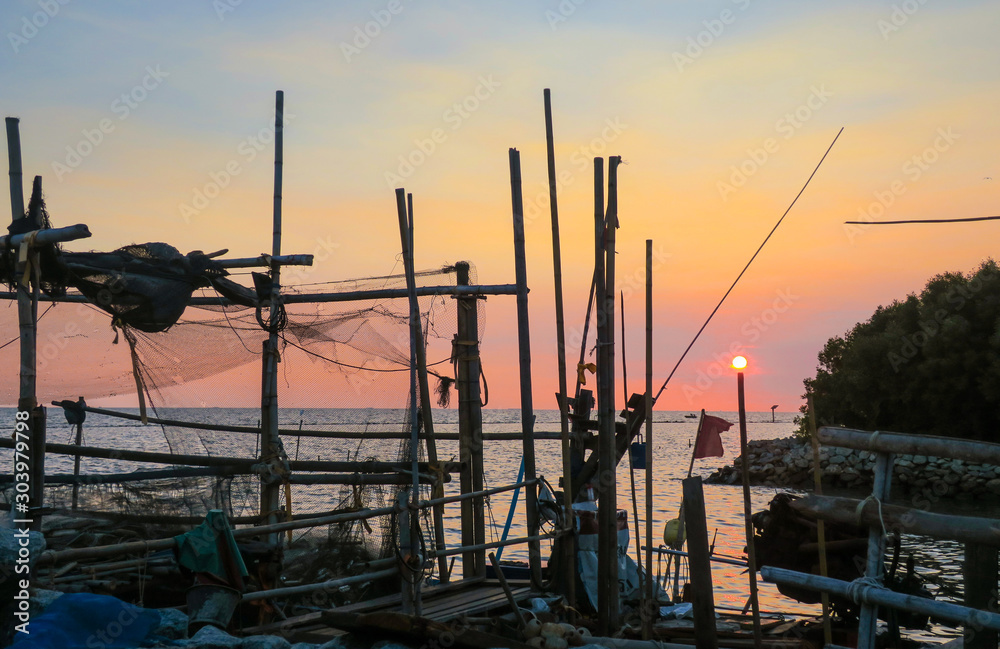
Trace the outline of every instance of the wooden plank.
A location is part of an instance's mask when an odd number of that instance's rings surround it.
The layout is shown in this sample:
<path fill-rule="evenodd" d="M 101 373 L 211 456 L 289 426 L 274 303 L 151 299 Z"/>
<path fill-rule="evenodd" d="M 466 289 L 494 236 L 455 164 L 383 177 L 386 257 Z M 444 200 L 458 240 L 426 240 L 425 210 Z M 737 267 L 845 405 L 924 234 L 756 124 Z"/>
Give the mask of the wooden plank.
<path fill-rule="evenodd" d="M 683 479 L 683 507 L 685 514 L 685 523 L 688 530 L 688 546 L 697 649 L 716 649 L 718 645 L 711 571 L 705 514 L 705 508 L 701 477 Z"/>

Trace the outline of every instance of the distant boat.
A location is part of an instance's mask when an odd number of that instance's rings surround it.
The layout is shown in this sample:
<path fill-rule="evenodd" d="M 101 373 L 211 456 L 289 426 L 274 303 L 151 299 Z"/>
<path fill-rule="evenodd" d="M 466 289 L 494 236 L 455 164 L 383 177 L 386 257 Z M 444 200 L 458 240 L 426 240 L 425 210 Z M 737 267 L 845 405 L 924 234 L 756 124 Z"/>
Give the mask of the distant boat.
<path fill-rule="evenodd" d="M 698 417 L 698 415 L 694 413 L 690 413 L 692 414 L 687 414 L 683 416 L 686 418 L 692 419 Z"/>

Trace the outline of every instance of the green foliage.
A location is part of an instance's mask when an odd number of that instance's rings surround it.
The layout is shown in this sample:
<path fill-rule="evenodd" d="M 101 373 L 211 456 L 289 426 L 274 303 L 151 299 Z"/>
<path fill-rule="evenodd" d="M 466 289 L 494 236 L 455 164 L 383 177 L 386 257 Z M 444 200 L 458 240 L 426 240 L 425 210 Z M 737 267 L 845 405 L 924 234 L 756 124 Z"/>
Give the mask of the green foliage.
<path fill-rule="evenodd" d="M 1000 442 L 1000 269 L 993 260 L 987 260 L 972 274 L 946 273 L 932 278 L 918 297 L 912 294 L 901 301 L 878 307 L 869 320 L 858 324 L 844 336 L 830 339 L 818 356 L 819 364 L 815 378 L 805 379 L 806 397 L 812 397 L 819 425 L 841 425 L 851 428 L 930 434 Z M 799 434 L 807 435 L 807 407 L 802 405 Z"/>

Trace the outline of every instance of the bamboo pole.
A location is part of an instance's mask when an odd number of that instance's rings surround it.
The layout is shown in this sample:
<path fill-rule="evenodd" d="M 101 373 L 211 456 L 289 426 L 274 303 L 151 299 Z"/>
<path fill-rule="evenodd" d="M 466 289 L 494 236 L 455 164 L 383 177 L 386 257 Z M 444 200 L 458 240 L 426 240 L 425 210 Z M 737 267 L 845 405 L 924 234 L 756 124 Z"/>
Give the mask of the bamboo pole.
<path fill-rule="evenodd" d="M 813 459 L 814 493 L 822 496 L 822 486 L 820 458 L 815 417 L 815 411 L 811 395 L 808 399 L 809 421 L 809 428 Z M 817 522 L 818 550 L 818 557 L 821 576 L 828 577 L 827 555 L 825 523 L 822 519 Z M 832 644 L 832 628 L 829 593 L 823 592 L 821 598 L 823 617 L 824 644 L 828 645 Z"/>
<path fill-rule="evenodd" d="M 70 444 L 46 443 L 45 448 L 47 453 L 70 455 L 78 453 L 82 456 L 108 459 L 176 465 L 201 466 L 207 467 L 228 466 L 248 468 L 258 464 L 258 460 L 243 458 L 174 454 L 170 453 L 135 451 L 90 447 L 80 447 Z M 296 471 L 327 471 L 351 473 L 355 472 L 370 473 L 411 472 L 410 463 L 373 461 L 358 461 L 294 460 L 289 462 L 289 467 Z M 458 473 L 461 464 L 453 462 L 440 463 L 441 470 L 447 473 Z M 15 448 L 15 441 L 11 439 L 0 439 L 0 448 Z M 419 463 L 418 473 L 427 473 L 431 470 L 426 463 Z"/>
<path fill-rule="evenodd" d="M 407 289 L 372 289 L 374 290 L 348 291 L 336 293 L 290 294 L 283 297 L 283 302 L 287 304 L 308 303 L 328 303 L 396 299 L 408 298 Z M 502 284 L 500 285 L 444 286 L 418 287 L 417 292 L 418 297 L 429 296 L 444 296 L 448 295 L 463 296 L 516 295 L 516 285 Z M 40 301 L 76 303 L 93 303 L 87 296 L 76 293 L 56 297 L 45 295 L 40 295 Z M 221 297 L 206 297 L 192 296 L 188 301 L 188 305 L 197 306 L 216 306 L 233 304 L 228 299 Z M 0 299 L 16 299 L 16 293 L 8 291 L 0 291 Z M 45 233 L 71 229 L 69 227 L 44 231 Z M 41 232 L 37 243 L 44 243 Z M 86 230 L 85 225 L 71 226 Z M 82 236 L 91 236 L 89 232 Z M 16 235 L 15 240 L 22 235 Z"/>
<path fill-rule="evenodd" d="M 148 471 L 138 471 L 129 473 L 80 475 L 76 474 L 58 474 L 45 476 L 45 485 L 72 485 L 76 487 L 83 485 L 118 484 L 150 480 L 196 477 L 255 475 L 256 471 L 249 467 L 220 466 L 222 467 L 182 468 Z M 302 473 L 289 476 L 288 484 L 297 485 L 325 484 L 330 485 L 399 485 L 412 483 L 409 473 L 350 473 L 316 474 Z M 438 483 L 438 476 L 421 472 L 418 476 L 421 484 L 434 485 Z M 0 485 L 13 482 L 13 475 L 0 475 Z M 444 483 L 450 482 L 450 474 L 444 474 Z"/>
<path fill-rule="evenodd" d="M 431 465 L 437 464 L 438 458 L 433 422 L 432 404 L 428 381 L 425 342 L 421 324 L 419 303 L 415 291 L 415 280 L 413 242 L 413 234 L 414 224 L 412 194 L 408 194 L 404 219 L 399 224 L 403 259 L 410 304 L 410 330 L 415 360 L 415 367 L 425 442 L 428 460 Z M 434 541 L 436 549 L 445 547 L 443 512 L 443 507 L 435 507 L 433 514 L 434 528 Z M 449 581 L 449 571 L 447 561 L 443 559 L 438 564 L 439 576 L 442 582 Z M 414 432 L 418 433 L 416 448 L 411 449 L 415 462 L 419 454 L 419 428 L 415 431 L 411 431 L 411 439 Z M 414 489 L 418 490 L 419 486 L 414 483 Z M 435 496 L 443 495 L 435 492 Z"/>
<path fill-rule="evenodd" d="M 952 458 L 974 463 L 1000 464 L 1000 444 L 996 443 L 950 438 L 880 431 L 872 432 L 832 427 L 821 427 L 818 433 L 820 442 L 826 445 L 842 447 L 881 453 L 910 454 Z"/>
<path fill-rule="evenodd" d="M 533 433 L 534 421 L 532 398 L 531 365 L 528 299 L 520 160 L 519 152 L 512 147 L 509 151 L 514 238 L 515 268 L 515 279 L 518 287 L 517 300 L 521 413 L 525 478 L 531 482 L 536 478 L 536 471 Z M 526 514 L 529 537 L 537 536 L 539 527 L 539 517 L 537 503 L 537 490 L 533 482 L 525 491 Z M 531 541 L 528 548 L 529 562 L 532 587 L 542 588 L 540 544 L 536 541 Z"/>
<path fill-rule="evenodd" d="M 605 214 L 604 195 L 604 173 L 603 158 L 594 158 L 595 267 L 597 276 L 595 296 L 597 339 L 597 390 L 598 428 L 597 466 L 598 490 L 598 584 L 616 584 L 617 554 L 616 459 L 615 454 L 613 359 L 608 353 L 612 343 L 613 303 L 607 301 L 607 233 L 609 229 Z M 614 588 L 600 588 L 598 595 L 598 632 L 611 634 L 617 626 L 618 589 Z"/>
<path fill-rule="evenodd" d="M 963 606 L 895 592 L 885 588 L 877 587 L 859 582 L 848 582 L 764 565 L 761 571 L 764 579 L 772 583 L 792 585 L 818 591 L 824 591 L 860 604 L 866 604 L 872 606 L 884 606 L 900 610 L 913 612 L 959 623 L 965 624 L 972 620 L 986 628 L 1000 630 L 1000 615 L 993 612 L 973 609 Z"/>
<path fill-rule="evenodd" d="M 500 585 L 515 616 L 518 624 L 518 629 L 523 633 L 526 627 L 526 621 L 502 570 L 495 553 L 490 552 L 488 556 Z"/>
<path fill-rule="evenodd" d="M 412 223 L 408 216 L 405 189 L 397 188 L 395 192 L 399 230 L 408 292 L 410 332 L 409 339 L 409 401 L 410 423 L 410 451 L 412 467 L 411 476 L 413 480 L 409 488 L 410 511 L 404 503 L 405 492 L 399 492 L 397 508 L 400 549 L 405 548 L 402 565 L 414 575 L 420 563 L 418 541 L 420 537 L 419 518 L 415 515 L 419 498 L 419 483 L 416 477 L 419 454 L 419 435 L 416 357 L 418 342 L 413 323 L 419 323 L 419 308 L 415 291 L 415 284 L 410 247 L 412 243 Z M 419 583 L 405 576 L 401 569 L 404 613 L 419 614 L 421 607 Z"/>
<path fill-rule="evenodd" d="M 283 142 L 283 90 L 276 91 L 275 117 L 274 191 L 273 195 L 272 244 L 270 271 L 271 278 L 269 316 L 272 321 L 268 337 L 263 344 L 261 404 L 261 463 L 271 466 L 270 475 L 262 472 L 260 487 L 260 509 L 261 521 L 268 523 L 277 523 L 280 506 L 281 481 L 274 478 L 287 470 L 287 460 L 278 431 L 278 416 L 277 373 L 279 333 L 276 326 L 279 311 L 282 307 L 280 296 L 280 264 L 273 259 L 280 256 L 282 225 Z M 275 534 L 266 539 L 269 545 L 276 547 L 281 543 L 281 537 Z"/>
<path fill-rule="evenodd" d="M 568 401 L 568 388 L 566 374 L 566 349 L 560 235 L 559 224 L 553 126 L 550 88 L 543 91 L 546 135 L 547 164 L 552 232 L 554 289 L 557 347 L 557 362 L 558 370 L 561 444 L 563 477 L 563 504 L 567 526 L 573 524 L 572 511 L 573 498 L 572 471 L 572 461 L 570 447 Z M 575 606 L 575 596 L 576 554 L 572 543 L 564 545 L 561 561 L 565 567 L 564 584 L 564 592 L 570 606 Z"/>
<path fill-rule="evenodd" d="M 387 431 L 377 432 L 336 431 L 301 429 L 279 429 L 279 434 L 330 439 L 410 439 L 410 432 Z M 257 435 L 261 432 L 259 427 L 199 423 L 151 417 L 147 417 L 147 423 L 191 429 L 241 433 Z M 88 406 L 83 408 L 85 412 L 135 421 L 141 421 L 141 416 Z M 507 440 L 522 440 L 523 433 L 482 433 L 483 439 L 496 441 Z M 555 431 L 535 431 L 535 439 L 560 440 L 560 433 Z M 460 433 L 434 433 L 437 440 L 460 440 Z M 52 405 L 60 406 L 61 402 L 53 401 Z M 421 433 L 421 440 L 426 436 Z"/>
<path fill-rule="evenodd" d="M 652 558 L 653 538 L 653 452 L 654 445 L 652 420 L 653 360 L 653 320 L 652 277 L 653 241 L 647 238 L 646 245 L 645 309 L 645 392 L 644 405 L 646 412 L 645 422 L 646 434 L 645 512 L 646 518 L 646 552 L 645 597 L 646 605 L 643 610 L 643 639 L 651 639 L 654 614 L 652 607 L 654 601 L 653 596 Z"/>
<path fill-rule="evenodd" d="M 19 119 L 14 117 L 6 117 L 5 122 L 7 141 L 9 172 L 9 188 L 12 213 L 12 219 L 22 218 L 25 214 L 23 192 L 21 148 L 19 133 Z"/>
<path fill-rule="evenodd" d="M 373 581 L 399 575 L 398 567 L 393 567 L 376 572 L 334 579 L 318 583 L 278 588 L 247 593 L 242 595 L 242 601 L 255 601 L 265 599 L 295 596 L 314 592 L 320 590 L 333 591 L 343 586 L 369 581 Z"/>
<path fill-rule="evenodd" d="M 481 371 L 478 336 L 478 296 L 456 296 L 457 306 L 457 330 L 452 361 L 455 365 L 459 418 L 459 457 L 463 467 L 460 477 L 461 492 L 479 491 L 483 486 L 483 440 L 488 437 L 482 433 L 482 405 L 479 379 Z M 474 545 L 485 541 L 485 502 L 481 499 L 463 501 L 461 511 L 461 527 L 462 545 Z M 482 576 L 486 573 L 485 552 L 470 552 L 462 555 L 463 577 L 468 578 Z M 470 281 L 468 262 L 456 262 L 458 285 L 467 285 Z M 513 436 L 520 441 L 523 436 L 520 432 Z"/>
<path fill-rule="evenodd" d="M 278 534 L 291 530 L 343 523 L 394 514 L 396 507 L 384 507 L 312 517 L 298 517 L 294 520 L 262 526 L 234 529 L 232 535 L 236 538 L 247 538 L 267 534 Z M 44 552 L 39 556 L 38 565 L 134 553 L 147 553 L 171 548 L 177 543 L 174 537 L 163 539 L 139 541 L 120 544 Z M 421 509 L 460 501 L 465 499 L 490 495 L 526 486 L 526 481 L 475 493 L 450 496 L 419 503 Z M 507 545 L 525 541 L 517 539 L 507 541 Z M 459 547 L 459 552 L 466 549 Z"/>
<path fill-rule="evenodd" d="M 877 580 L 881 585 L 884 571 L 885 537 L 881 525 L 870 525 L 865 575 L 870 580 Z M 893 463 L 893 455 L 886 453 L 877 453 L 874 472 L 872 496 L 880 503 L 887 500 L 890 492 Z M 874 649 L 876 640 L 877 622 L 877 606 L 864 602 L 861 607 L 858 629 L 858 649 Z"/>

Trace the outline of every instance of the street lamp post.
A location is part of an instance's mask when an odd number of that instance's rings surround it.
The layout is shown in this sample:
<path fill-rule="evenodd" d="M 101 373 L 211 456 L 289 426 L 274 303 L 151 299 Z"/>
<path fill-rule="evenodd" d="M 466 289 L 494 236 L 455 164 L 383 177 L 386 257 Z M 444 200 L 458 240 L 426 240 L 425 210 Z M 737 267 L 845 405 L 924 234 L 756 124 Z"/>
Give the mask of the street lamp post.
<path fill-rule="evenodd" d="M 744 388 L 744 375 L 742 370 L 747 367 L 747 359 L 742 356 L 736 356 L 732 362 L 732 367 L 737 370 L 739 424 L 740 428 L 741 464 L 744 505 L 745 526 L 749 572 L 750 597 L 753 617 L 753 632 L 755 649 L 762 649 L 762 638 L 757 588 L 756 572 L 757 566 L 755 557 L 754 534 L 751 518 L 751 505 L 749 479 L 749 464 L 747 448 L 747 433 Z"/>

